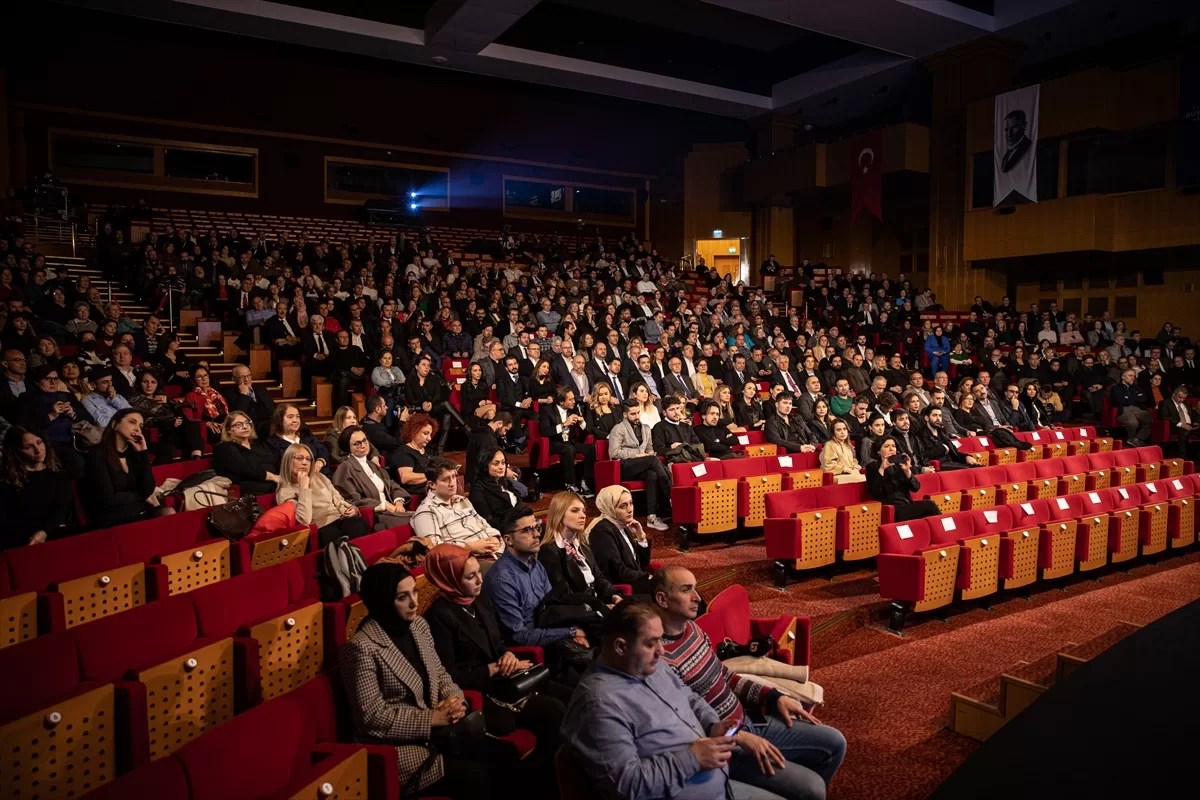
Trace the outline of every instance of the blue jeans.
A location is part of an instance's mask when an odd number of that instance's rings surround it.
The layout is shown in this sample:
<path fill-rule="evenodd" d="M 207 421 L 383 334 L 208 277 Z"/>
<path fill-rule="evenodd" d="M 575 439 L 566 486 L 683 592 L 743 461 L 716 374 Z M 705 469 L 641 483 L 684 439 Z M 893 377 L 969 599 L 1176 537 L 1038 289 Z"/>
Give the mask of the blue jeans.
<path fill-rule="evenodd" d="M 816 725 L 802 721 L 794 721 L 791 729 L 776 716 L 768 716 L 765 724 L 751 723 L 748 730 L 771 742 L 780 750 L 787 763 L 771 777 L 763 773 L 753 755 L 740 748 L 735 751 L 730 762 L 730 776 L 732 780 L 758 787 L 790 800 L 822 800 L 826 794 L 826 786 L 838 769 L 845 755 L 846 741 L 837 729 L 824 725 Z"/>

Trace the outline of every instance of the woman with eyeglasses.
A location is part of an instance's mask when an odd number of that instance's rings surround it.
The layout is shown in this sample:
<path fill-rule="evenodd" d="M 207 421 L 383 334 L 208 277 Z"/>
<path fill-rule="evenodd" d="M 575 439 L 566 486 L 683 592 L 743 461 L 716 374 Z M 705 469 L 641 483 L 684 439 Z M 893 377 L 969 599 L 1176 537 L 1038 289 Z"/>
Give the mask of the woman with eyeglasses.
<path fill-rule="evenodd" d="M 227 416 L 221 439 L 213 448 L 213 468 L 217 475 L 230 479 L 240 489 L 242 496 L 274 494 L 279 482 L 279 460 L 271 449 L 257 440 L 254 424 L 249 415 L 242 411 L 232 411 Z"/>
<path fill-rule="evenodd" d="M 229 411 L 227 400 L 212 386 L 210 372 L 206 367 L 198 366 L 192 374 L 194 387 L 185 397 L 184 415 L 191 421 L 201 426 L 208 442 L 212 444 L 220 440 L 223 423 Z"/>
<path fill-rule="evenodd" d="M 600 515 L 584 529 L 584 539 L 591 547 L 602 575 L 613 584 L 629 584 L 635 594 L 649 595 L 652 591 L 653 576 L 649 571 L 651 547 L 646 533 L 640 522 L 635 518 L 632 494 L 623 485 L 613 485 L 604 488 L 597 494 L 595 502 Z"/>
<path fill-rule="evenodd" d="M 350 425 L 341 432 L 339 446 L 346 456 L 334 474 L 333 484 L 343 497 L 358 508 L 374 508 L 375 523 L 374 530 L 381 531 L 408 523 L 412 514 L 405 509 L 410 496 L 371 456 L 372 450 L 370 442 L 364 430 L 357 425 Z"/>
<path fill-rule="evenodd" d="M 520 495 L 513 483 L 517 476 L 516 472 L 508 467 L 505 452 L 498 448 L 486 448 L 478 455 L 478 466 L 476 476 L 470 487 L 469 500 L 477 512 L 492 526 L 498 528 L 500 522 L 520 500 Z"/>
<path fill-rule="evenodd" d="M 276 495 L 277 505 L 290 501 L 295 504 L 297 524 L 314 525 L 318 528 L 318 542 L 323 550 L 328 544 L 344 537 L 355 539 L 371 531 L 355 506 L 344 499 L 330 481 L 320 472 L 311 450 L 303 444 L 292 444 L 285 450 L 280 467 L 280 480 Z"/>

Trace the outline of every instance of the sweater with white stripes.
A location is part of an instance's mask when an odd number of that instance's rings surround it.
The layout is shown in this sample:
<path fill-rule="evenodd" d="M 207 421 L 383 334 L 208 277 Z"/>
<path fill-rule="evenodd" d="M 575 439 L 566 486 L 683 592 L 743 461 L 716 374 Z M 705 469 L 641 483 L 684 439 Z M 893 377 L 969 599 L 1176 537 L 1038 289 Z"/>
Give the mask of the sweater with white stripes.
<path fill-rule="evenodd" d="M 740 722 L 744 714 L 744 704 L 761 712 L 773 707 L 776 697 L 774 688 L 732 672 L 719 660 L 709 637 L 692 621 L 688 621 L 682 634 L 674 637 L 665 635 L 662 640 L 664 648 L 664 658 L 678 673 L 685 684 L 706 700 L 722 719 L 735 718 Z"/>

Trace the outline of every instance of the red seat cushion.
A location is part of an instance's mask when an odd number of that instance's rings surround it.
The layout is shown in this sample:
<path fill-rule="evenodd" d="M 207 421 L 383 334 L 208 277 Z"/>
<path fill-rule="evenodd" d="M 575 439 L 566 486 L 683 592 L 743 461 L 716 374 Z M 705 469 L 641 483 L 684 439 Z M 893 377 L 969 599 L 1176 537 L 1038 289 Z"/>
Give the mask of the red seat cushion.
<path fill-rule="evenodd" d="M 246 535 L 245 540 L 249 542 L 253 542 L 294 531 L 297 526 L 295 504 L 291 500 L 268 510 L 261 515 Z"/>
<path fill-rule="evenodd" d="M 721 592 L 709 603 L 708 612 L 697 619 L 697 624 L 710 638 L 716 644 L 727 638 L 739 644 L 748 644 L 751 637 L 750 608 L 747 590 L 741 584 L 734 584 Z"/>
<path fill-rule="evenodd" d="M 83 678 L 105 681 L 121 680 L 127 670 L 152 666 L 188 649 L 198 636 L 194 609 L 189 598 L 179 595 L 143 605 L 125 612 L 105 617 L 73 629 L 78 645 L 81 674 Z"/>
<path fill-rule="evenodd" d="M 240 626 L 254 620 L 258 620 L 285 609 L 291 601 L 290 570 L 291 561 L 276 567 L 255 571 L 198 589 L 185 595 L 193 603 L 200 636 L 218 638 L 233 635 Z"/>
<path fill-rule="evenodd" d="M 6 555 L 11 575 L 12 590 L 16 592 L 33 591 L 44 591 L 51 584 L 70 580 L 114 568 L 120 564 L 119 555 L 112 528 L 57 540 L 52 540 L 34 547 L 24 547 L 8 551 Z"/>
<path fill-rule="evenodd" d="M 12 721 L 42 708 L 46 705 L 75 691 L 81 682 L 75 639 L 70 631 L 41 636 L 0 650 L 0 723 Z"/>

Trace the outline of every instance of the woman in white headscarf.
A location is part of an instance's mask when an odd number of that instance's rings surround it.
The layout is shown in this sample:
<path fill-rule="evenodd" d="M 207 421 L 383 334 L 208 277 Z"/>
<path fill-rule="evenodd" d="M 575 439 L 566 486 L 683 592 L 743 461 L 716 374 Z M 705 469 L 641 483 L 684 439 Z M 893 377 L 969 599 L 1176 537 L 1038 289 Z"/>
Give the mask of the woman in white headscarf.
<path fill-rule="evenodd" d="M 653 577 L 650 571 L 651 546 L 643 526 L 635 519 L 632 495 L 627 488 L 619 485 L 612 485 L 600 490 L 595 501 L 601 516 L 591 521 L 580 538 L 590 546 L 601 573 L 611 584 L 629 584 L 635 594 L 648 594 L 652 593 Z"/>

